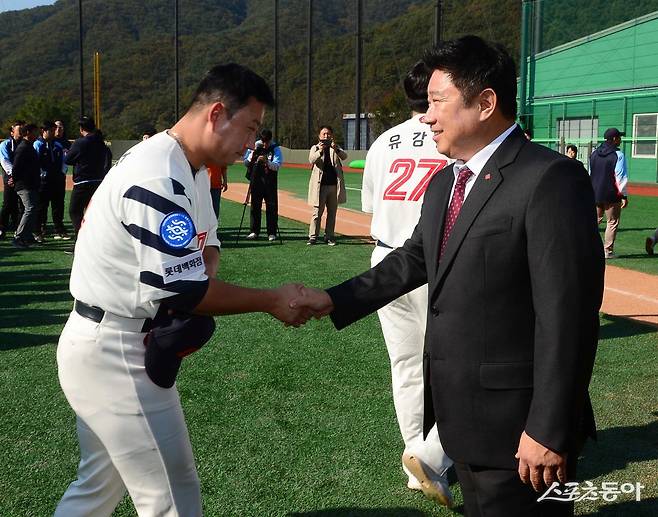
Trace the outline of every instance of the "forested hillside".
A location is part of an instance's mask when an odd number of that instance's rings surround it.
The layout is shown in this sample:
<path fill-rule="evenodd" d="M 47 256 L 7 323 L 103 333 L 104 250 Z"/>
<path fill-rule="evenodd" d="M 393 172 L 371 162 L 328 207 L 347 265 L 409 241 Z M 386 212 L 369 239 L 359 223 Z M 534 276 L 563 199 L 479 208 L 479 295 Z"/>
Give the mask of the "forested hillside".
<path fill-rule="evenodd" d="M 109 138 L 135 138 L 146 124 L 163 130 L 174 122 L 173 0 L 83 0 L 83 22 L 86 112 L 91 112 L 92 54 L 97 50 L 101 52 L 103 130 Z M 54 5 L 0 14 L 0 84 L 2 88 L 0 120 L 5 122 L 18 115 L 25 117 L 59 116 L 73 122 L 78 114 L 78 0 L 58 0 Z M 180 0 L 180 46 L 181 110 L 186 104 L 202 72 L 217 62 L 235 61 L 248 65 L 273 82 L 273 0 Z M 406 115 L 399 79 L 432 42 L 434 30 L 434 1 L 404 0 L 364 0 L 363 37 L 363 110 L 382 114 L 379 123 L 393 122 Z M 313 37 L 313 125 L 329 122 L 340 132 L 342 113 L 354 113 L 355 51 L 355 1 L 314 2 Z M 308 0 L 280 0 L 279 138 L 287 146 L 306 146 L 306 31 Z M 517 57 L 521 6 L 519 0 L 445 0 L 444 38 L 472 32 L 503 43 Z"/>

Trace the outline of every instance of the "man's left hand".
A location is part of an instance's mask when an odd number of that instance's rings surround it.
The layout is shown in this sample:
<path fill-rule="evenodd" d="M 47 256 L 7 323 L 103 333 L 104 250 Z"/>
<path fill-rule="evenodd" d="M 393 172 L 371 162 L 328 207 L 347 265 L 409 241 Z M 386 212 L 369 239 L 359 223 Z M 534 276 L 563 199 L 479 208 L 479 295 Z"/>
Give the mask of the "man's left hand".
<path fill-rule="evenodd" d="M 566 474 L 567 454 L 554 452 L 536 441 L 524 432 L 521 434 L 518 450 L 515 456 L 519 461 L 518 473 L 523 483 L 532 485 L 535 491 L 539 492 L 546 487 L 550 487 L 554 481 L 566 482 L 567 478 Z"/>

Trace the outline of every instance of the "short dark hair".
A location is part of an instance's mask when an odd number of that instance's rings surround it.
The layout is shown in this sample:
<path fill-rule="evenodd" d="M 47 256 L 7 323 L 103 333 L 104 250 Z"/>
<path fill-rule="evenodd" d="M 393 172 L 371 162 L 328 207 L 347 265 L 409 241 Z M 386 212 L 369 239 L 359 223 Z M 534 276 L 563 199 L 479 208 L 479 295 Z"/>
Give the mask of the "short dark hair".
<path fill-rule="evenodd" d="M 196 90 L 189 109 L 217 102 L 222 102 L 226 108 L 229 117 L 247 104 L 252 97 L 269 107 L 274 106 L 275 100 L 271 90 L 263 78 L 248 68 L 235 63 L 230 63 L 215 66 L 206 73 Z"/>
<path fill-rule="evenodd" d="M 403 84 L 408 104 L 411 110 L 415 112 L 426 112 L 428 109 L 428 94 L 427 89 L 429 81 L 431 75 L 431 71 L 423 61 L 418 61 L 408 72 L 404 79 Z"/>
<path fill-rule="evenodd" d="M 511 119 L 516 119 L 517 112 L 516 95 L 517 90 L 515 62 L 502 45 L 488 42 L 476 36 L 469 35 L 458 39 L 445 41 L 428 50 L 425 54 L 423 60 L 431 70 L 441 70 L 450 76 L 452 82 L 460 92 L 466 106 L 470 105 L 479 94 L 486 88 L 490 88 L 496 93 L 500 110 L 503 115 Z"/>
<path fill-rule="evenodd" d="M 577 153 L 577 146 L 573 144 L 570 144 L 566 146 L 566 151 L 572 150 L 573 151 Z"/>
<path fill-rule="evenodd" d="M 333 133 L 335 133 L 334 132 L 333 128 L 329 125 L 321 125 L 319 129 L 318 133 L 322 131 L 323 129 L 327 129 Z"/>
<path fill-rule="evenodd" d="M 150 137 L 155 135 L 156 133 L 157 135 L 157 130 L 152 126 L 145 126 L 143 130 L 142 135 L 147 135 Z"/>
<path fill-rule="evenodd" d="M 80 129 L 88 132 L 92 132 L 96 130 L 95 120 L 91 117 L 86 116 L 82 116 L 79 120 L 79 125 Z"/>
<path fill-rule="evenodd" d="M 264 128 L 260 131 L 259 137 L 260 136 L 261 141 L 266 141 L 268 142 L 272 140 L 273 135 L 271 130 Z"/>
<path fill-rule="evenodd" d="M 49 120 L 44 120 L 41 126 L 41 130 L 44 131 L 46 131 L 55 128 L 55 123 Z"/>
<path fill-rule="evenodd" d="M 20 133 L 21 137 L 24 137 L 29 134 L 35 132 L 38 128 L 36 124 L 30 123 L 24 123 L 24 124 L 20 126 Z"/>

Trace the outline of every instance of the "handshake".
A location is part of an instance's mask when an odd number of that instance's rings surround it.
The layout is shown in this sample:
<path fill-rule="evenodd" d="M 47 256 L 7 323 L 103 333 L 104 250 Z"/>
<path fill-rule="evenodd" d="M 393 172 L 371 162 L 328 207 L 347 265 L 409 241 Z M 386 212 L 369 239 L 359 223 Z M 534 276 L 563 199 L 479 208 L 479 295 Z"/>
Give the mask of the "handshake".
<path fill-rule="evenodd" d="M 284 285 L 271 291 L 272 297 L 272 302 L 267 312 L 288 326 L 298 327 L 304 324 L 312 318 L 319 319 L 331 313 L 334 308 L 333 302 L 325 290 L 306 287 L 302 284 L 293 283 Z"/>

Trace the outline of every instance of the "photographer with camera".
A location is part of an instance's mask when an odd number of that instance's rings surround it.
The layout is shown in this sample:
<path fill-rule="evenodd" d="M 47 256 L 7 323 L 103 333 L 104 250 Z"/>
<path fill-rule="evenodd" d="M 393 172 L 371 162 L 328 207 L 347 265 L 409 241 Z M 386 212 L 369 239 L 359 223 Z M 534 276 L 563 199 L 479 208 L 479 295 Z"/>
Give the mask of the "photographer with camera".
<path fill-rule="evenodd" d="M 326 206 L 327 212 L 324 241 L 332 247 L 336 244 L 334 232 L 336 216 L 338 205 L 346 202 L 346 193 L 341 160 L 347 159 L 347 154 L 336 144 L 333 134 L 333 129 L 326 125 L 321 127 L 319 135 L 319 142 L 311 147 L 309 154 L 309 162 L 313 166 L 309 183 L 308 204 L 314 207 L 313 213 L 310 225 L 308 245 L 315 245 L 318 238 L 322 216 Z"/>
<path fill-rule="evenodd" d="M 256 142 L 254 150 L 248 149 L 244 156 L 244 163 L 247 168 L 246 178 L 250 180 L 251 203 L 250 232 L 246 239 L 258 239 L 261 227 L 261 213 L 263 200 L 265 199 L 268 241 L 276 240 L 278 224 L 278 206 L 277 183 L 278 170 L 283 161 L 283 157 L 279 145 L 272 140 L 272 132 L 268 129 L 263 129 L 260 134 L 260 139 Z"/>

